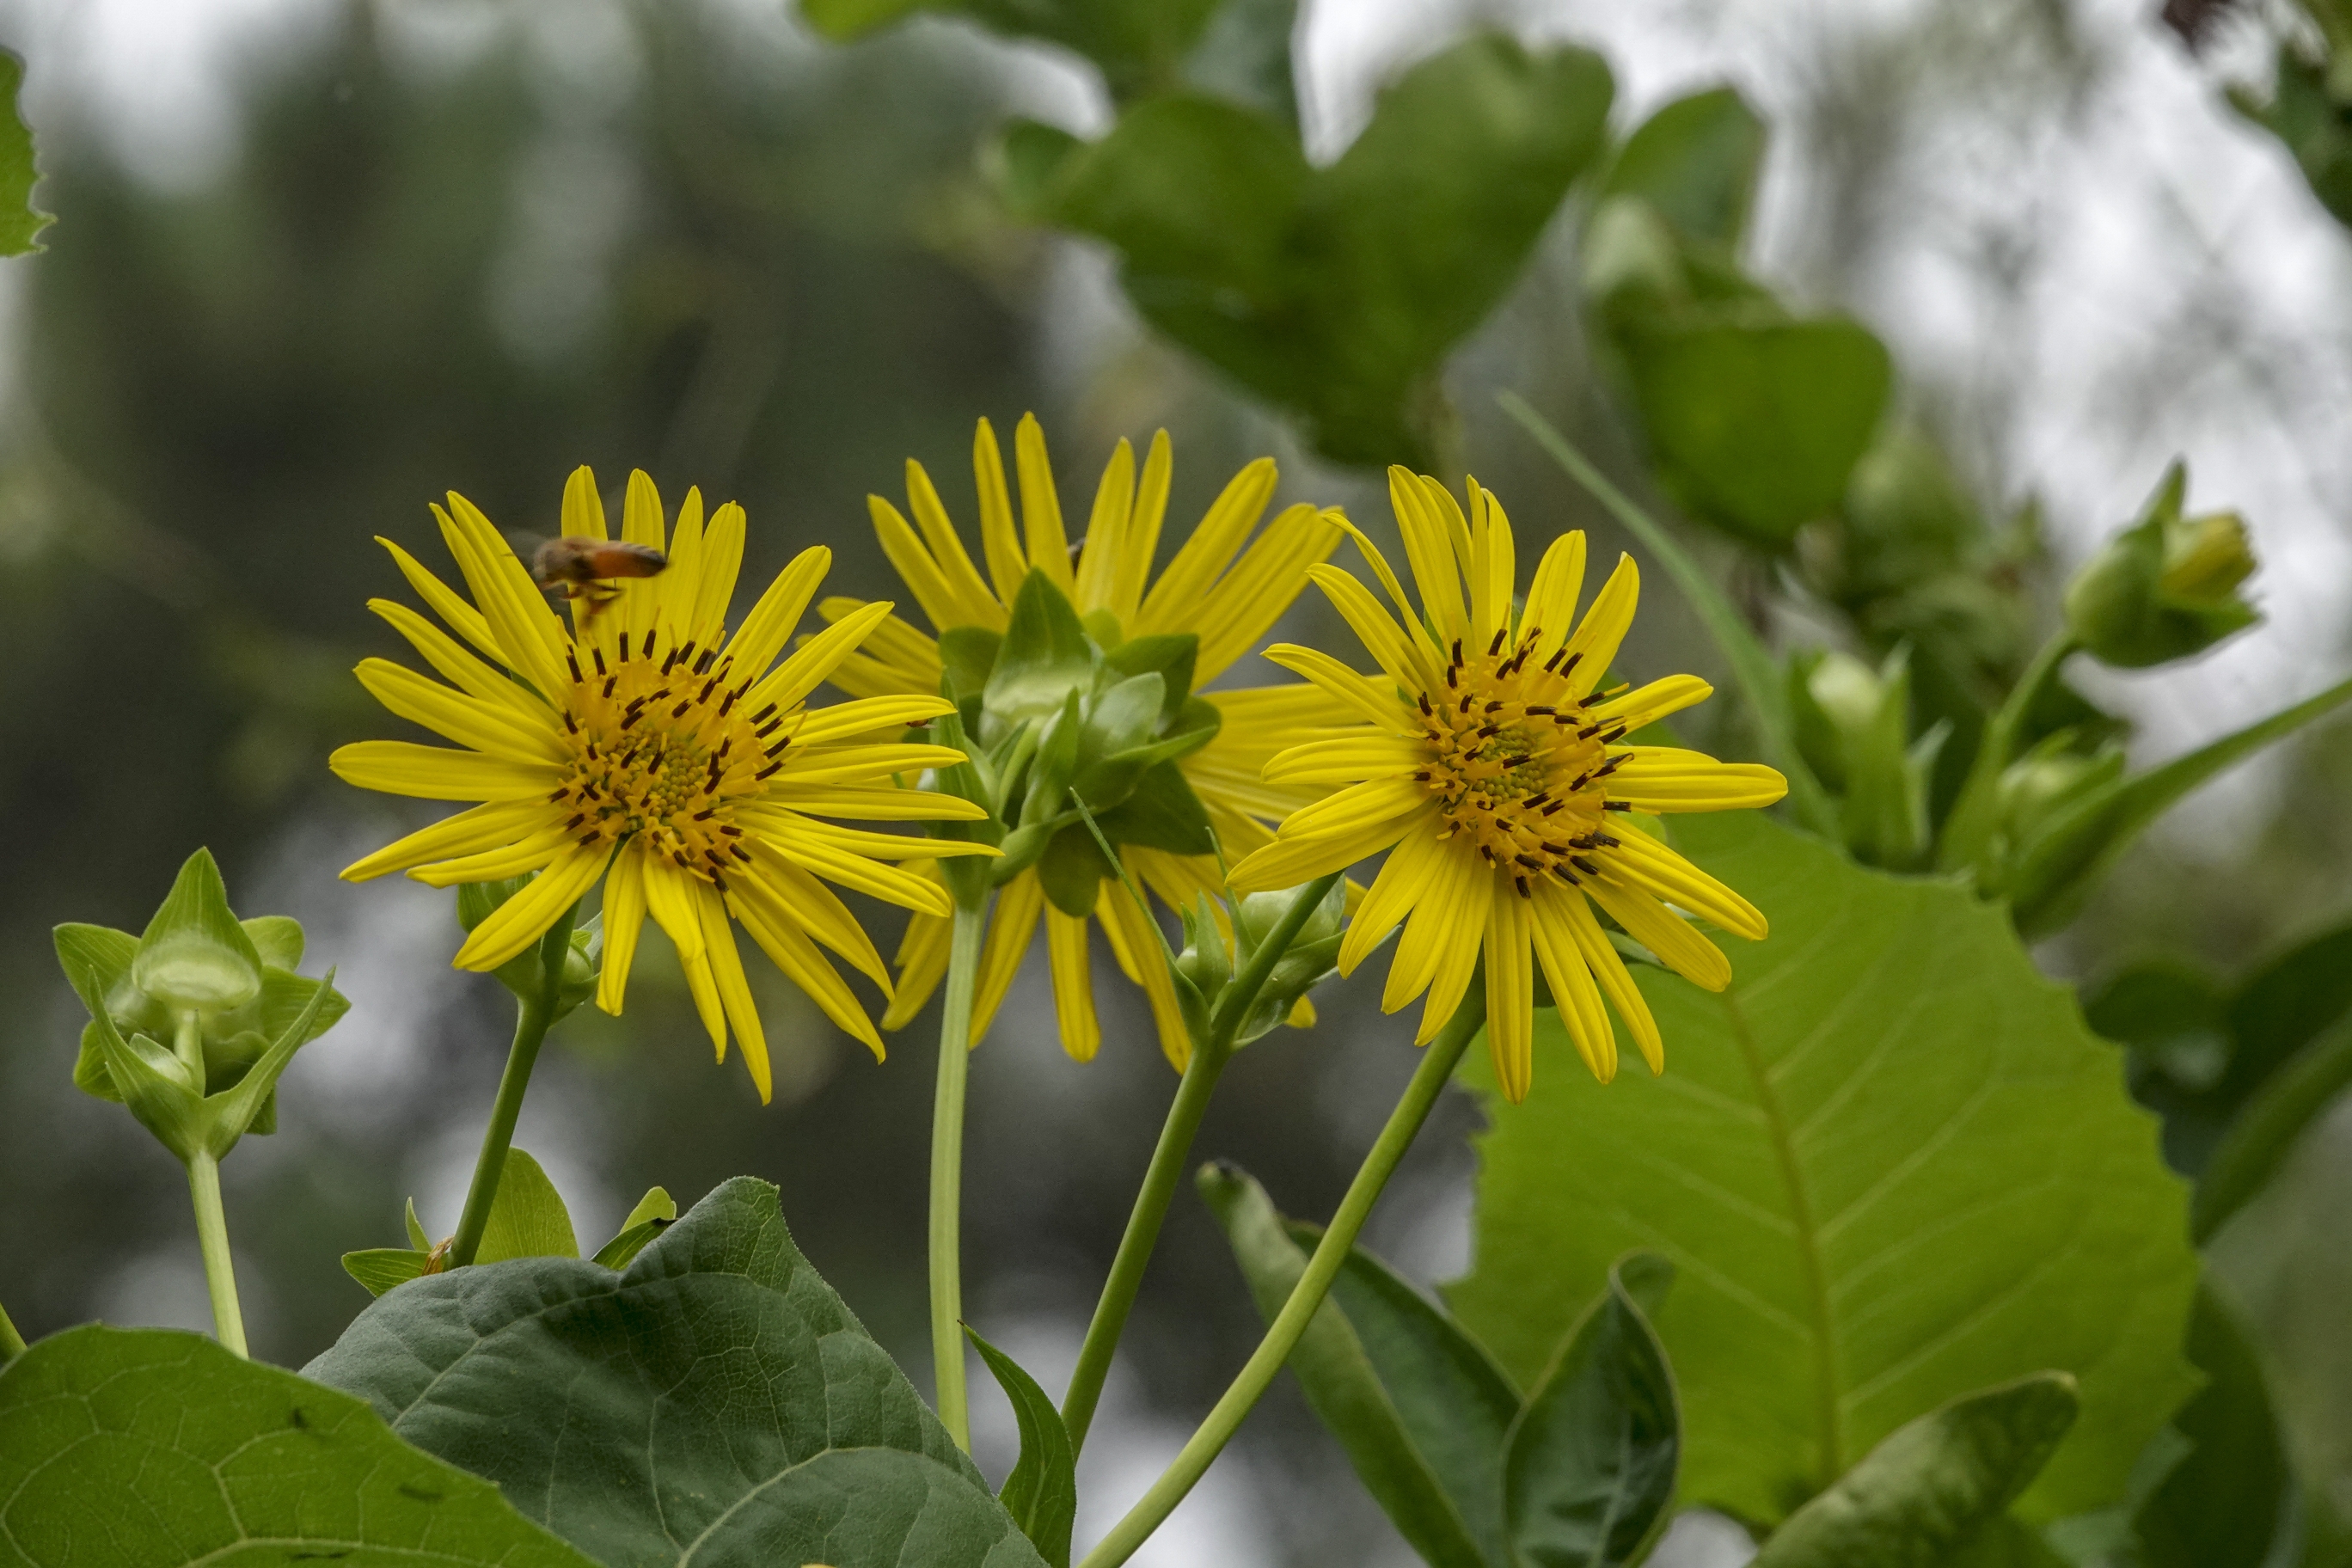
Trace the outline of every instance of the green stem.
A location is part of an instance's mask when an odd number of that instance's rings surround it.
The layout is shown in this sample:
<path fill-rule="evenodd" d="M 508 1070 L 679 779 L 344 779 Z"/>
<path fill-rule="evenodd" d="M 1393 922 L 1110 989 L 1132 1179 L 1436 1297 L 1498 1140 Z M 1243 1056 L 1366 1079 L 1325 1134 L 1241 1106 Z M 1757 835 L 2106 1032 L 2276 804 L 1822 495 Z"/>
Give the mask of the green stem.
<path fill-rule="evenodd" d="M 937 1415 L 959 1447 L 970 1451 L 961 1283 L 961 1184 L 965 1100 L 977 977 L 987 919 L 985 903 L 970 907 L 959 903 L 954 914 L 941 1030 L 931 1145 L 929 1253 Z"/>
<path fill-rule="evenodd" d="M 1282 1367 L 1322 1303 L 1379 1195 L 1429 1114 L 1466 1047 L 1485 1021 L 1485 989 L 1475 981 L 1470 993 L 1430 1047 L 1353 1181 L 1293 1290 L 1255 1352 L 1170 1467 L 1144 1496 L 1082 1562 L 1079 1568 L 1117 1568 L 1132 1555 L 1197 1483 Z"/>
<path fill-rule="evenodd" d="M 1937 859 L 1937 869 L 1950 873 L 1974 865 L 1988 849 L 1998 818 L 2000 778 L 2013 758 L 2017 738 L 2042 689 L 2053 679 L 2064 659 L 2079 647 L 2071 632 L 2062 629 L 2044 644 L 1995 713 L 1988 720 L 1968 776 L 1944 826 Z"/>
<path fill-rule="evenodd" d="M 1061 1408 L 1073 1456 L 1082 1447 L 1120 1337 L 1213 1091 L 1232 1053 L 1205 1045 L 1193 1049 L 1169 1111 L 1085 1338 Z"/>
<path fill-rule="evenodd" d="M 183 1010 L 175 1021 L 174 1055 L 189 1075 L 191 1089 L 195 1095 L 202 1097 L 207 1093 L 206 1068 L 203 1053 L 200 1018 L 196 1011 Z"/>
<path fill-rule="evenodd" d="M 199 1151 L 186 1162 L 200 1245 L 219 1343 L 242 1358 L 248 1354 L 227 1237 L 216 1158 L 208 1152 Z"/>
<path fill-rule="evenodd" d="M 541 1046 L 554 1017 L 578 907 L 575 902 L 549 930 L 539 943 L 543 981 L 539 996 L 523 999 L 519 1007 L 517 1026 L 467 1194 L 446 1261 L 451 1268 L 473 1264 L 488 1224 L 519 1116 Z"/>
<path fill-rule="evenodd" d="M 26 1343 L 4 1308 L 0 1306 L 0 1365 L 26 1350 Z"/>
<path fill-rule="evenodd" d="M 1276 964 L 1342 873 L 1335 873 L 1306 887 L 1235 979 L 1211 1018 L 1205 1038 L 1195 1045 L 1165 1121 L 1089 1326 L 1061 1408 L 1074 1456 L 1082 1447 L 1124 1328 L 1214 1087 L 1233 1054 L 1234 1038 Z"/>

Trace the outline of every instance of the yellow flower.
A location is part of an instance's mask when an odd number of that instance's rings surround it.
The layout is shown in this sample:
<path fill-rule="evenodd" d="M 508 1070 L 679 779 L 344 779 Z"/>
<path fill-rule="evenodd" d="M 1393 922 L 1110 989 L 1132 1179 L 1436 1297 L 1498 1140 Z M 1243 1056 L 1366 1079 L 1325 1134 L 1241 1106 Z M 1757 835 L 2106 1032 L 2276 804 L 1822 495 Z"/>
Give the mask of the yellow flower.
<path fill-rule="evenodd" d="M 823 879 L 924 911 L 949 910 L 939 883 L 887 862 L 988 850 L 945 840 L 859 831 L 819 819 L 971 818 L 981 811 L 951 797 L 898 788 L 891 775 L 961 762 L 948 748 L 852 741 L 884 725 L 920 723 L 948 708 L 938 697 L 891 697 L 808 711 L 803 701 L 889 612 L 886 603 L 848 617 L 775 663 L 830 563 L 825 548 L 804 551 L 780 574 L 729 640 L 723 625 L 743 550 L 745 513 L 730 502 L 705 525 L 699 494 L 690 490 L 667 542 L 661 502 L 648 476 L 635 472 L 627 489 L 623 539 L 667 553 L 667 569 L 576 598 L 570 634 L 491 522 L 458 495 L 434 511 L 474 601 L 470 605 L 396 544 L 383 540 L 405 577 L 457 638 L 405 605 L 371 601 L 448 685 L 378 658 L 358 666 L 360 680 L 393 712 L 447 737 L 462 750 L 383 740 L 343 746 L 330 760 L 336 774 L 361 787 L 429 799 L 481 803 L 362 858 L 341 874 L 353 881 L 400 869 L 436 887 L 540 874 L 474 930 L 455 958 L 458 968 L 488 972 L 527 950 L 582 896 L 604 881 L 600 1007 L 617 1015 L 647 913 L 676 945 L 696 1006 L 723 1061 L 730 1023 L 763 1101 L 772 1094 L 767 1052 L 730 916 L 842 1027 L 883 1055 L 872 1021 L 819 947 L 829 948 L 890 991 L 879 953 Z M 584 466 L 572 474 L 562 502 L 564 533 L 601 541 L 610 537 L 593 477 Z"/>
<path fill-rule="evenodd" d="M 1767 934 L 1764 916 L 1626 815 L 1761 807 L 1781 797 L 1786 781 L 1768 766 L 1725 763 L 1693 751 L 1622 743 L 1627 734 L 1707 697 L 1710 687 L 1687 674 L 1594 695 L 1633 618 L 1639 574 L 1625 556 L 1580 623 L 1573 618 L 1584 570 L 1585 539 L 1574 531 L 1552 542 L 1516 616 L 1512 531 L 1496 498 L 1471 483 L 1469 517 L 1437 481 L 1392 468 L 1390 489 L 1422 605 L 1416 614 L 1387 561 L 1359 533 L 1357 544 L 1397 605 L 1402 626 L 1352 575 L 1320 564 L 1311 574 L 1381 666 L 1370 678 L 1316 650 L 1279 644 L 1266 657 L 1305 676 L 1367 721 L 1343 737 L 1311 740 L 1272 758 L 1265 773 L 1276 784 L 1339 789 L 1284 820 L 1276 842 L 1233 868 L 1236 889 L 1289 887 L 1391 850 L 1349 928 L 1338 965 L 1349 973 L 1410 913 L 1382 996 L 1390 1012 L 1429 992 L 1419 1039 L 1424 1045 L 1454 1012 L 1484 953 L 1491 1050 L 1504 1092 L 1516 1102 L 1530 1089 L 1533 962 L 1540 966 L 1580 1053 L 1604 1082 L 1615 1073 L 1616 1042 L 1602 998 L 1612 1004 L 1654 1072 L 1664 1053 L 1655 1023 L 1590 905 L 1596 904 L 1672 969 L 1710 990 L 1730 978 L 1724 955 L 1669 904 L 1751 940 Z"/>
<path fill-rule="evenodd" d="M 1018 531 L 1000 447 L 988 420 L 979 421 L 973 452 L 986 578 L 973 563 L 925 469 L 910 459 L 906 479 L 914 524 L 878 495 L 868 505 L 885 551 L 937 632 L 969 626 L 1003 633 L 1018 587 L 1034 566 L 1066 595 L 1104 648 L 1146 635 L 1193 633 L 1199 640 L 1191 685 L 1222 714 L 1215 738 L 1178 763 L 1229 857 L 1269 842 L 1268 823 L 1326 792 L 1263 779 L 1264 762 L 1304 735 L 1342 731 L 1353 716 L 1310 684 L 1200 692 L 1250 650 L 1306 586 L 1305 569 L 1325 560 L 1341 538 L 1337 515 L 1303 503 L 1287 508 L 1249 542 L 1277 484 L 1276 464 L 1262 458 L 1236 473 L 1155 582 L 1149 580 L 1167 505 L 1172 462 L 1166 431 L 1156 434 L 1139 475 L 1131 446 L 1122 438 L 1104 471 L 1078 545 L 1067 540 L 1042 431 L 1033 415 L 1020 421 L 1014 447 L 1022 523 Z M 971 1039 L 982 1037 L 1042 918 L 1046 928 L 1061 1040 L 1072 1058 L 1090 1060 L 1100 1042 L 1089 973 L 1088 919 L 1052 906 L 1034 868 L 1001 889 L 981 964 Z M 1167 1058 L 1181 1069 L 1191 1046 L 1154 931 L 1118 882 L 1105 879 L 1094 909 L 1122 972 L 1146 990 Z M 834 673 L 833 682 L 858 697 L 939 692 L 942 673 L 937 640 L 892 617 Z M 895 1029 L 910 1021 L 946 973 L 950 921 L 918 914 L 899 951 L 900 987 L 883 1025 Z M 1216 858 L 1129 847 L 1122 851 L 1130 876 L 1173 908 L 1188 908 L 1200 891 L 1216 903 L 1223 884 Z M 820 614 L 839 623 L 871 608 L 841 597 L 821 604 Z M 1311 1019 L 1303 1004 L 1293 1023 Z"/>

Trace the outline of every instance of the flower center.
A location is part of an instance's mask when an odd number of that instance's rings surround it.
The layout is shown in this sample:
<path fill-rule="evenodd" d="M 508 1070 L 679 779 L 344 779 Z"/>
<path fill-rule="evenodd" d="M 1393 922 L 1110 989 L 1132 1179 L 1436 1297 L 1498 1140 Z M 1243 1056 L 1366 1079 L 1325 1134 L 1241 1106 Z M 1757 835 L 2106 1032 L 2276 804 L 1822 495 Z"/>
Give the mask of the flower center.
<path fill-rule="evenodd" d="M 777 773 L 803 710 L 781 713 L 772 703 L 751 712 L 742 705 L 756 677 L 730 685 L 730 660 L 713 648 L 698 651 L 690 640 L 663 651 L 658 632 L 648 630 L 634 642 L 625 636 L 613 660 L 599 647 L 574 644 L 565 651 L 572 683 L 565 698 L 564 721 L 573 757 L 551 799 L 575 808 L 564 829 L 584 847 L 641 837 L 652 850 L 723 889 L 727 872 L 750 860 L 734 809 L 757 795 L 761 783 Z"/>
<path fill-rule="evenodd" d="M 1619 764 L 1603 748 L 1624 738 L 1622 726 L 1589 717 L 1592 699 L 1574 696 L 1569 679 L 1581 656 L 1557 653 L 1538 666 L 1528 662 L 1541 633 L 1531 626 L 1516 647 L 1506 647 L 1507 633 L 1497 633 L 1488 650 L 1465 657 L 1462 642 L 1454 642 L 1444 687 L 1419 697 L 1428 763 L 1413 775 L 1438 798 L 1449 837 L 1465 834 L 1489 865 L 1512 872 L 1520 895 L 1528 896 L 1534 877 L 1555 876 L 1573 886 L 1599 869 L 1591 854 L 1621 842 L 1601 829 L 1605 811 L 1622 808 L 1605 798 L 1604 782 Z"/>

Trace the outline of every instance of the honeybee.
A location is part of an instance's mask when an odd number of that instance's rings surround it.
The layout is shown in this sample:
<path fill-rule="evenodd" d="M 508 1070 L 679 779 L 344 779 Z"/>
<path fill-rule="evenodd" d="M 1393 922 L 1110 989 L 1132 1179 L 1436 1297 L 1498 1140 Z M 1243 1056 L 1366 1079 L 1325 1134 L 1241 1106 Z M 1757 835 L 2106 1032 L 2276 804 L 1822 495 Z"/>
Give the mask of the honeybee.
<path fill-rule="evenodd" d="M 619 594 L 610 579 L 656 576 L 669 564 L 664 552 L 638 543 L 567 535 L 545 540 L 532 554 L 531 578 L 543 591 L 561 591 L 566 599 L 586 599 L 590 617 Z"/>

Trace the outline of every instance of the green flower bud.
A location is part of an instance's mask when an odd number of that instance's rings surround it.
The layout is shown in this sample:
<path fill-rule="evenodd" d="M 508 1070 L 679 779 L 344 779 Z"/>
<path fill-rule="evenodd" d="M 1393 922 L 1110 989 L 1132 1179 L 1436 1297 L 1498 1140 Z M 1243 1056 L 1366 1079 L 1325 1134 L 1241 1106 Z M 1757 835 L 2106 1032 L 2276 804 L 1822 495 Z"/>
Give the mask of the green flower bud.
<path fill-rule="evenodd" d="M 1234 969 L 1226 934 L 1205 894 L 1199 894 L 1192 908 L 1180 910 L 1186 944 L 1175 961 L 1179 1004 L 1196 1047 L 1206 1038 L 1210 1015 L 1230 984 Z"/>
<path fill-rule="evenodd" d="M 201 850 L 187 862 L 143 938 L 103 927 L 72 924 L 57 927 L 54 939 L 61 967 L 90 1014 L 73 1075 L 77 1085 L 96 1097 L 124 1103 L 179 1159 L 225 1155 L 244 1134 L 275 1129 L 275 1083 L 299 1047 L 325 1032 L 348 1006 L 331 983 L 293 973 L 304 942 L 299 923 L 281 916 L 236 921 L 211 856 Z"/>
<path fill-rule="evenodd" d="M 257 949 L 229 910 L 222 878 L 208 850 L 200 849 L 184 863 L 173 886 L 142 937 L 131 970 L 131 984 L 174 1012 L 215 1015 L 244 1007 L 260 993 L 263 968 Z"/>
<path fill-rule="evenodd" d="M 2186 468 L 2176 461 L 2138 523 L 2116 535 L 2087 563 L 2067 589 L 2063 608 L 2072 635 L 2095 657 L 2116 668 L 2145 668 L 2199 654 L 2261 618 L 2235 591 L 2256 568 L 2242 521 L 2232 512 L 2182 519 Z"/>

